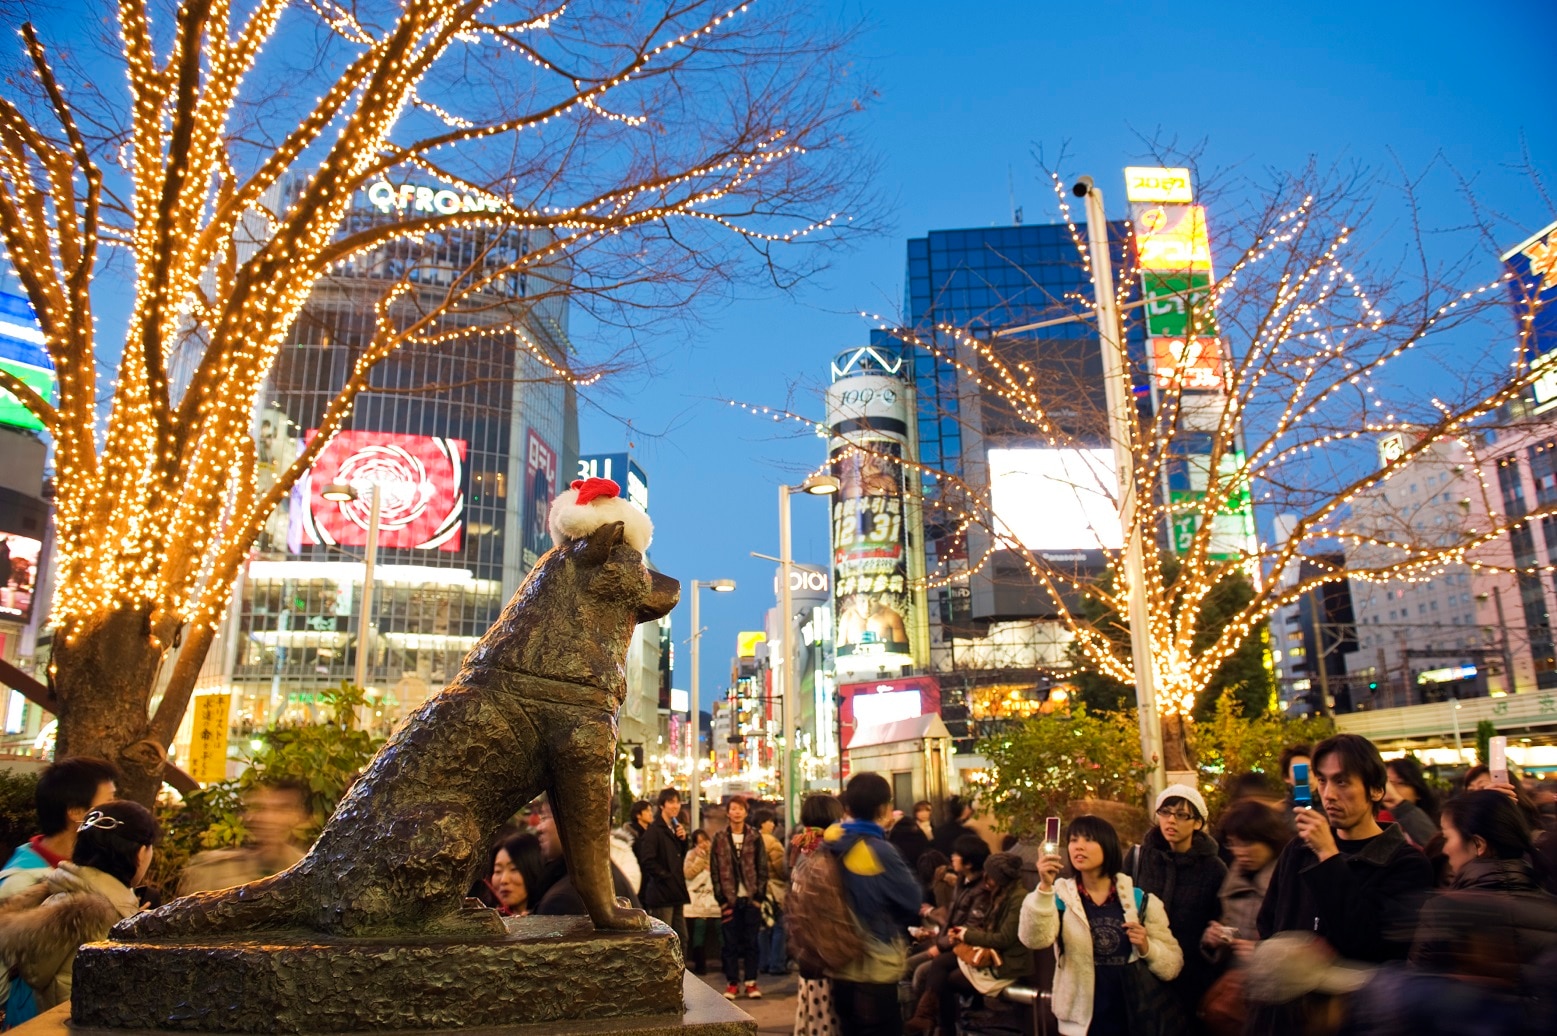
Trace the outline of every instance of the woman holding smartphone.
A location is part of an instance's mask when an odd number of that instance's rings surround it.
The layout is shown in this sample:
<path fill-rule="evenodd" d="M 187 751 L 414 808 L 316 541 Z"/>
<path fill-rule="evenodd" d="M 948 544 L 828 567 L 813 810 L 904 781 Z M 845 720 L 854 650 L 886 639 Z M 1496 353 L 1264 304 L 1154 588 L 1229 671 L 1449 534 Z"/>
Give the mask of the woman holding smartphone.
<path fill-rule="evenodd" d="M 1019 939 L 1032 950 L 1058 946 L 1052 1005 L 1062 1036 L 1137 1036 L 1145 1028 L 1137 1022 L 1155 1013 L 1164 998 L 1157 996 L 1153 1005 L 1143 1001 L 1156 982 L 1169 982 L 1179 974 L 1184 957 L 1170 929 L 1163 903 L 1156 896 L 1137 894 L 1129 876 L 1121 872 L 1122 856 L 1116 830 L 1104 819 L 1086 814 L 1072 820 L 1063 847 L 1069 864 L 1057 854 L 1044 855 L 1038 863 L 1039 885 L 1023 902 L 1019 923 Z M 1145 966 L 1150 976 L 1131 973 Z"/>

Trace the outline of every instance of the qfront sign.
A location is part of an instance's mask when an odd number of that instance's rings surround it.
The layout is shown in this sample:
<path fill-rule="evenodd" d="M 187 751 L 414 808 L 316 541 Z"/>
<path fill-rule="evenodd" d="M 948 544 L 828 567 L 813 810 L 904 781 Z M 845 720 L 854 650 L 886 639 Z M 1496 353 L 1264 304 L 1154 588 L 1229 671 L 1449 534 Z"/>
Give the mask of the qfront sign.
<path fill-rule="evenodd" d="M 485 194 L 460 193 L 446 188 L 412 184 L 393 184 L 383 179 L 366 188 L 368 202 L 384 214 L 412 212 L 450 215 L 462 212 L 501 212 L 504 208 L 503 200 L 494 196 Z"/>

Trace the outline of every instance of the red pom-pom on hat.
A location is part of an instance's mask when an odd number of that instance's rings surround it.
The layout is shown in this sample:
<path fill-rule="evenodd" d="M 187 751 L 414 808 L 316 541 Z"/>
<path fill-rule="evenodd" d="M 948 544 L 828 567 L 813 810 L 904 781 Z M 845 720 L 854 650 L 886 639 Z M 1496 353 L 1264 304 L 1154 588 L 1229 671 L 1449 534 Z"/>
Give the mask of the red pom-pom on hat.
<path fill-rule="evenodd" d="M 548 523 L 554 543 L 559 544 L 586 536 L 604 524 L 618 522 L 623 523 L 625 543 L 641 552 L 646 552 L 652 537 L 652 523 L 642 509 L 622 496 L 620 484 L 610 479 L 593 477 L 573 481 L 568 489 L 562 491 L 553 502 L 549 510 Z"/>
<path fill-rule="evenodd" d="M 575 480 L 569 486 L 578 493 L 576 503 L 582 505 L 598 498 L 613 498 L 620 497 L 620 486 L 613 480 L 605 478 L 593 477 L 587 479 Z"/>

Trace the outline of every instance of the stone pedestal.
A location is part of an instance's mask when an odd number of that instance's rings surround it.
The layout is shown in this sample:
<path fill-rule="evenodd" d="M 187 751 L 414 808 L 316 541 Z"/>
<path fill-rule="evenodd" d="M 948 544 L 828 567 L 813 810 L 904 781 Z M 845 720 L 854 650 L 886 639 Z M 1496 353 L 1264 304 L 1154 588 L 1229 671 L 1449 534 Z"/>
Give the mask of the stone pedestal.
<path fill-rule="evenodd" d="M 82 947 L 74 964 L 71 1031 L 228 1033 L 246 1036 L 323 1036 L 331 1033 L 440 1031 L 571 1032 L 644 1033 L 689 1031 L 685 1016 L 689 1000 L 701 1002 L 697 1014 L 718 1024 L 708 1033 L 740 1033 L 741 1012 L 711 1015 L 705 992 L 725 1008 L 729 1005 L 698 982 L 686 987 L 680 949 L 672 930 L 658 922 L 648 933 L 598 933 L 584 917 L 528 917 L 507 919 L 507 936 L 479 941 L 329 940 L 308 937 L 178 943 L 95 943 Z"/>
<path fill-rule="evenodd" d="M 684 1001 L 679 1013 L 578 1021 L 569 1021 L 457 1030 L 457 1036 L 757 1036 L 757 1022 L 690 974 L 684 980 Z M 70 1019 L 70 1005 L 63 1005 L 10 1031 L 18 1036 L 161 1036 L 162 1030 L 97 1029 L 79 1026 Z M 452 1036 L 456 1030 L 443 1030 Z"/>

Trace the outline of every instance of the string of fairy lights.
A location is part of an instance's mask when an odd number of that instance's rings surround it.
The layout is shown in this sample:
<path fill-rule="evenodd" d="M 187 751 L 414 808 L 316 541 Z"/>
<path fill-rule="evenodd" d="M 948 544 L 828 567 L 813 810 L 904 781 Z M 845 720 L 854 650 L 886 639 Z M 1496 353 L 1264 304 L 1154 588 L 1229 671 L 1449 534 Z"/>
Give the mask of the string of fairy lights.
<path fill-rule="evenodd" d="M 1219 670 L 1272 616 L 1338 577 L 1380 584 L 1429 582 L 1457 565 L 1476 571 L 1534 575 L 1557 571 L 1557 564 L 1516 565 L 1486 554 L 1510 533 L 1556 513 L 1554 506 L 1512 516 L 1498 512 L 1481 463 L 1474 465 L 1485 504 L 1485 519 L 1438 543 L 1368 527 L 1353 506 L 1444 442 L 1475 454 L 1471 433 L 1477 424 L 1526 392 L 1537 375 L 1522 359 L 1531 321 L 1521 321 L 1510 378 L 1487 397 L 1456 409 L 1436 399 L 1438 418 L 1424 425 L 1387 414 L 1371 380 L 1467 307 L 1488 305 L 1510 275 L 1458 292 L 1416 316 L 1391 316 L 1342 259 L 1357 230 L 1348 224 L 1324 230 L 1313 193 L 1275 215 L 1209 290 L 1195 327 L 1216 335 L 1217 310 L 1233 302 L 1256 304 L 1260 317 L 1246 347 L 1227 371 L 1204 491 L 1195 500 L 1173 501 L 1159 487 L 1182 427 L 1184 357 L 1151 419 L 1130 429 L 1138 518 L 1144 529 L 1146 588 L 1160 710 L 1185 717 Z M 989 531 L 989 546 L 976 557 L 940 561 L 920 584 L 930 590 L 964 582 L 1000 554 L 1015 559 L 1050 597 L 1060 621 L 1097 672 L 1127 683 L 1134 679 L 1130 649 L 1067 607 L 1067 594 L 1098 602 L 1121 623 L 1128 594 L 1116 551 L 1106 551 L 1111 571 L 1100 579 L 1079 578 L 1044 563 L 1011 536 L 994 507 L 990 489 L 905 457 L 878 454 L 902 465 L 908 485 L 934 484 L 922 507 L 958 543 L 975 525 Z M 1393 433 L 1409 437 L 1401 454 L 1318 498 L 1281 544 L 1260 543 L 1229 560 L 1214 560 L 1209 550 L 1212 517 L 1232 499 L 1249 495 L 1262 482 L 1261 500 L 1272 501 L 1279 470 L 1331 448 Z M 1065 403 L 1026 361 L 1011 361 L 992 336 L 942 322 L 919 333 L 873 312 L 857 314 L 913 351 L 940 360 L 955 372 L 960 389 L 995 398 L 1026 424 L 1032 440 L 1054 446 L 1073 444 L 1049 415 Z M 1203 646 L 1202 607 L 1216 587 L 1234 573 L 1246 574 L 1255 585 L 1252 599 Z M 1169 578 L 1160 532 L 1185 515 L 1196 520 L 1196 534 Z M 1329 403 L 1351 390 L 1366 402 L 1361 422 L 1349 427 L 1316 428 Z M 1287 582 L 1266 578 L 1312 558 L 1313 548 L 1340 548 L 1351 558 L 1344 570 L 1316 563 L 1313 574 Z M 1264 420 L 1260 442 L 1221 464 L 1222 455 L 1236 449 L 1253 403 L 1281 402 Z M 1090 274 L 1090 253 L 1058 177 L 1053 178 L 1058 207 L 1084 269 Z M 758 417 L 794 422 L 823 435 L 823 425 L 795 412 L 731 400 L 730 404 Z M 1253 270 L 1279 258 L 1281 272 L 1267 296 L 1251 300 Z M 1123 305 L 1139 268 L 1121 271 L 1119 301 Z M 1066 295 L 1077 311 L 1096 314 L 1092 299 Z M 844 451 L 875 452 L 863 438 Z"/>
<path fill-rule="evenodd" d="M 53 405 L 6 372 L 0 381 L 42 420 L 55 443 L 58 586 L 51 615 L 68 647 L 115 611 L 145 613 L 153 646 L 210 637 L 225 609 L 238 568 L 267 518 L 350 415 L 377 367 L 403 347 L 499 346 L 524 352 L 558 380 L 583 387 L 601 375 L 577 370 L 536 341 L 521 312 L 482 324 L 460 319 L 465 302 L 490 313 L 483 300 L 516 274 L 538 271 L 627 233 L 680 220 L 715 226 L 760 246 L 789 244 L 833 227 L 848 217 L 835 212 L 764 226 L 749 199 L 809 154 L 793 127 L 732 126 L 701 155 L 641 175 L 631 168 L 578 202 L 523 203 L 517 180 L 482 186 L 445 168 L 460 146 L 535 132 L 560 120 L 591 120 L 630 133 L 656 132 L 625 89 L 684 60 L 681 52 L 737 36 L 748 6 L 674 6 L 659 22 L 653 38 L 611 51 L 613 64 L 587 80 L 542 55 L 540 36 L 570 17 L 565 3 L 516 21 L 494 21 L 494 6 L 442 0 L 407 2 L 387 26 L 368 25 L 344 2 L 306 0 L 322 27 L 356 52 L 275 145 L 240 175 L 236 158 L 245 146 L 230 127 L 244 85 L 291 4 L 264 0 L 238 20 L 229 1 L 217 0 L 197 19 L 180 7 L 170 31 L 157 31 L 142 4 L 116 5 L 128 100 L 127 137 L 99 156 L 88 147 L 43 45 L 29 24 L 20 38 L 57 125 L 37 128 L 10 101 L 0 101 L 0 241 L 33 303 L 59 380 Z M 484 259 L 434 300 L 407 276 L 385 288 L 341 388 L 317 421 L 318 433 L 266 490 L 259 490 L 252 430 L 255 402 L 302 309 L 320 280 L 388 247 L 414 249 L 433 238 L 506 232 L 518 226 L 543 231 L 523 254 Z M 455 44 L 517 57 L 557 81 L 563 94 L 528 110 L 484 117 L 432 95 L 429 75 Z M 409 213 L 342 230 L 358 191 L 396 171 L 421 171 L 483 200 L 474 211 Z M 95 319 L 86 287 L 101 244 L 125 248 L 133 262 L 135 291 L 118 370 L 102 372 L 95 363 Z M 105 179 L 101 159 L 129 181 L 118 226 L 102 220 Z M 192 342 L 200 351 L 180 398 L 174 395 L 167 364 Z M 409 115 L 436 128 L 413 142 L 403 140 Z M 98 424 L 99 381 L 111 388 L 112 407 Z"/>

